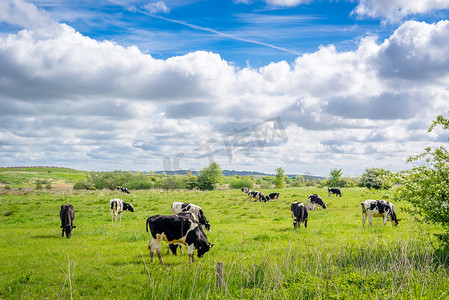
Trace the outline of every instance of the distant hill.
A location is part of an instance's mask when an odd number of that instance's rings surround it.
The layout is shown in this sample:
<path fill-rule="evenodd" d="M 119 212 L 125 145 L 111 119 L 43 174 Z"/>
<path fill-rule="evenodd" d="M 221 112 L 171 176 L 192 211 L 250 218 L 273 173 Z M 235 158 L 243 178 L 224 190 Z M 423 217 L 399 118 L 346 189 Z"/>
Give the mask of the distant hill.
<path fill-rule="evenodd" d="M 275 174 L 273 174 L 251 171 L 244 171 L 226 170 L 222 170 L 222 174 L 225 176 L 236 176 L 236 175 L 244 177 L 245 176 L 257 176 L 255 177 L 275 176 Z M 184 175 L 188 172 L 191 172 L 193 176 L 194 175 L 198 175 L 198 171 L 184 170 L 179 170 L 177 171 L 156 171 L 153 173 L 158 174 L 162 174 L 165 172 L 165 174 L 170 175 Z M 325 178 L 321 176 L 305 175 L 301 175 L 307 180 L 315 180 L 319 179 L 322 180 Z M 299 174 L 286 174 L 287 177 L 292 178 L 296 177 Z"/>

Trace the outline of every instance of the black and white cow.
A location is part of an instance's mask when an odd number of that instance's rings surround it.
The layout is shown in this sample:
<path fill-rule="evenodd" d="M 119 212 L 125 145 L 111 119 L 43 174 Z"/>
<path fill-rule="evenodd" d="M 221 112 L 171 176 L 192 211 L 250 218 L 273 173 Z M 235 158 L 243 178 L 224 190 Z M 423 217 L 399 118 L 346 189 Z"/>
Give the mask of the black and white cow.
<path fill-rule="evenodd" d="M 389 218 L 393 225 L 397 226 L 399 222 L 396 215 L 395 208 L 393 204 L 387 201 L 383 200 L 366 200 L 361 202 L 361 206 L 363 218 L 362 223 L 363 227 L 368 216 L 368 222 L 372 227 L 372 217 L 382 217 L 384 226 L 385 226 Z"/>
<path fill-rule="evenodd" d="M 244 187 L 240 190 L 243 192 L 247 193 L 248 197 L 248 201 L 252 201 L 250 200 L 254 199 L 254 201 L 262 201 L 266 202 L 267 200 L 265 196 L 262 192 L 256 191 L 251 191 L 246 187 Z"/>
<path fill-rule="evenodd" d="M 308 212 L 308 211 L 305 205 L 301 202 L 295 202 L 291 204 L 291 208 L 294 228 L 298 228 L 300 227 L 300 223 L 303 222 L 305 227 L 307 228 Z"/>
<path fill-rule="evenodd" d="M 133 205 L 129 203 L 125 203 L 123 200 L 119 199 L 112 199 L 110 200 L 111 218 L 113 222 L 115 216 L 115 220 L 116 222 L 118 218 L 121 222 L 121 216 L 123 211 L 128 210 L 132 212 L 135 212 Z"/>
<path fill-rule="evenodd" d="M 320 196 L 316 194 L 310 194 L 307 201 L 307 209 L 310 210 L 315 210 L 315 208 L 316 204 L 320 205 L 323 209 L 326 209 L 326 205 L 322 200 Z"/>
<path fill-rule="evenodd" d="M 71 237 L 72 230 L 77 226 L 73 226 L 73 221 L 75 217 L 75 213 L 74 208 L 71 204 L 66 204 L 61 206 L 60 213 L 61 224 L 62 232 L 62 236 L 63 238 L 65 232 L 67 238 Z"/>
<path fill-rule="evenodd" d="M 175 202 L 171 205 L 172 215 L 174 215 L 183 212 L 188 212 L 192 213 L 195 218 L 195 220 L 205 227 L 206 230 L 210 231 L 210 224 L 207 220 L 201 207 L 197 205 L 189 203 Z"/>
<path fill-rule="evenodd" d="M 280 194 L 276 192 L 277 193 L 271 193 L 266 196 L 266 202 L 267 202 L 271 200 L 275 200 L 279 201 L 279 198 Z"/>
<path fill-rule="evenodd" d="M 176 215 L 154 215 L 156 216 L 149 217 L 146 222 L 146 229 L 148 237 L 148 246 L 152 263 L 155 250 L 162 265 L 163 261 L 161 255 L 161 248 L 162 240 L 170 244 L 175 243 L 180 243 L 187 246 L 187 250 L 189 258 L 189 263 L 194 262 L 194 251 L 196 248 L 198 258 L 201 258 L 214 244 L 209 243 L 201 225 L 196 221 L 184 216 Z M 150 239 L 150 231 L 151 233 L 152 239 Z"/>
<path fill-rule="evenodd" d="M 340 189 L 336 188 L 328 188 L 328 194 L 329 198 L 332 194 L 336 194 L 334 195 L 339 196 L 341 197 L 342 195 Z"/>
<path fill-rule="evenodd" d="M 123 187 L 119 187 L 121 186 L 117 187 L 117 190 L 125 193 L 130 194 L 129 190 L 127 189 L 129 188 Z"/>

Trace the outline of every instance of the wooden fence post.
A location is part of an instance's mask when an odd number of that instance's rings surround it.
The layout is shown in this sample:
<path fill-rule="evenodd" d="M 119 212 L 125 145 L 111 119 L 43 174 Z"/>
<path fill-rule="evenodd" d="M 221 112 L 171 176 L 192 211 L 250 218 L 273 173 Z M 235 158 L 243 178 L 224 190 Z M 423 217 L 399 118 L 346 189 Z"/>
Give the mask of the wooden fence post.
<path fill-rule="evenodd" d="M 217 262 L 217 286 L 219 290 L 221 290 L 223 285 L 223 262 Z"/>

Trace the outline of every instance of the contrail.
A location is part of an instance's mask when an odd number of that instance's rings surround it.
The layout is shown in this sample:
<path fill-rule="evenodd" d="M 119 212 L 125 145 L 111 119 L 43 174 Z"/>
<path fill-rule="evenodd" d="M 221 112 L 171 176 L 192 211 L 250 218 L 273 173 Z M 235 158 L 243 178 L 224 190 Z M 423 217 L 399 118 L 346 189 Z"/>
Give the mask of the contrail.
<path fill-rule="evenodd" d="M 170 22 L 180 24 L 189 27 L 193 29 L 199 30 L 212 33 L 224 37 L 240 41 L 259 45 L 269 47 L 275 49 L 292 54 L 296 55 L 300 55 L 300 53 L 295 51 L 273 45 L 267 43 L 261 42 L 255 40 L 243 38 L 233 35 L 217 31 L 213 29 L 205 27 L 198 26 L 193 24 L 191 24 L 178 20 L 168 18 L 146 12 L 141 10 L 136 10 L 139 12 L 148 16 L 164 20 Z"/>

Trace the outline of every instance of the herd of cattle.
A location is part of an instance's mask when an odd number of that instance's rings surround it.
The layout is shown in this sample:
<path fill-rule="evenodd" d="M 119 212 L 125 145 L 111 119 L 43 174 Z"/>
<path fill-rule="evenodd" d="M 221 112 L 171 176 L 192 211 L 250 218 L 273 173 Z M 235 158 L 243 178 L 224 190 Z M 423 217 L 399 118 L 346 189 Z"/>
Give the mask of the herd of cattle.
<path fill-rule="evenodd" d="M 157 253 L 160 263 L 163 263 L 161 253 L 162 241 L 168 243 L 169 249 L 175 256 L 177 248 L 183 245 L 187 247 L 189 262 L 194 262 L 194 250 L 197 250 L 197 255 L 200 259 L 213 245 L 207 239 L 203 227 L 210 232 L 210 224 L 200 206 L 190 203 L 174 202 L 171 207 L 172 215 L 156 215 L 149 217 L 146 221 L 146 228 L 148 239 L 148 247 L 150 254 L 151 262 L 153 262 L 154 251 Z M 363 218 L 362 223 L 364 227 L 367 217 L 370 225 L 372 225 L 372 217 L 382 217 L 384 226 L 385 226 L 389 218 L 396 227 L 399 221 L 397 218 L 395 208 L 393 204 L 387 201 L 381 200 L 366 200 L 361 203 L 362 214 Z M 316 204 L 326 210 L 326 205 L 318 194 L 312 194 L 308 197 L 306 206 L 303 202 L 295 202 L 291 204 L 291 208 L 294 228 L 300 227 L 301 222 L 307 228 L 308 211 L 315 210 Z M 61 205 L 60 215 L 62 232 L 62 238 L 66 233 L 66 237 L 70 239 L 73 228 L 73 221 L 75 217 L 74 207 L 70 204 Z M 110 205 L 111 217 L 112 221 L 121 220 L 121 214 L 126 210 L 134 212 L 135 210 L 132 204 L 127 203 L 120 199 L 110 199 Z M 248 200 L 260 201 L 267 202 L 271 200 L 279 200 L 279 193 L 272 193 L 266 196 L 262 192 L 256 191 L 251 191 L 245 187 L 240 190 L 248 195 Z M 341 190 L 334 188 L 328 188 L 328 196 L 334 194 L 341 197 Z M 129 190 L 118 186 L 118 190 L 129 194 Z"/>

